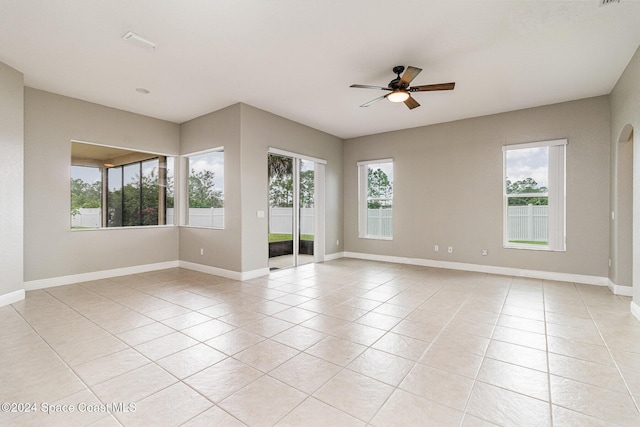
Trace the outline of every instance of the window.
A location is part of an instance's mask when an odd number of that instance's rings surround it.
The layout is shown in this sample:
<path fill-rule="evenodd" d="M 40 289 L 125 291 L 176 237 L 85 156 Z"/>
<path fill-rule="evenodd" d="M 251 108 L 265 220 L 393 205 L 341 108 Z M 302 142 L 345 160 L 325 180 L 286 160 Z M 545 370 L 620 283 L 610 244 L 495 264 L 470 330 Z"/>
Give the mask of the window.
<path fill-rule="evenodd" d="M 359 202 L 359 237 L 366 238 L 389 240 L 393 238 L 392 226 L 393 184 L 393 163 L 392 159 L 358 162 Z"/>
<path fill-rule="evenodd" d="M 102 173 L 101 168 L 86 166 L 71 166 L 71 212 L 72 228 L 76 229 L 89 228 L 97 228 L 101 227 L 102 221 Z"/>
<path fill-rule="evenodd" d="M 565 151 L 567 140 L 559 140 L 503 146 L 504 164 L 504 246 L 510 248 L 538 249 L 558 251 L 565 251 Z"/>
<path fill-rule="evenodd" d="M 160 225 L 173 224 L 173 159 L 165 156 L 91 144 L 72 142 L 71 177 L 71 221 L 73 229 Z"/>
<path fill-rule="evenodd" d="M 213 151 L 189 155 L 187 156 L 188 184 L 188 225 L 193 226 L 220 228 L 224 228 L 224 152 L 221 148 Z"/>

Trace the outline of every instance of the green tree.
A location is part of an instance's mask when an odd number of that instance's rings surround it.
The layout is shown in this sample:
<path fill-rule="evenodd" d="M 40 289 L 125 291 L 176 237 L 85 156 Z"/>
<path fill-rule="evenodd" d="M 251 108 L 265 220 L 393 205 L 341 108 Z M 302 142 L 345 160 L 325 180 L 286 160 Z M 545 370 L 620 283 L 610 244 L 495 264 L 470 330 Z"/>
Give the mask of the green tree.
<path fill-rule="evenodd" d="M 270 206 L 275 207 L 293 207 L 293 182 L 292 175 L 276 175 L 270 179 L 269 192 L 269 196 Z"/>
<path fill-rule="evenodd" d="M 154 225 L 158 225 L 159 191 L 159 180 L 157 167 L 155 167 L 149 172 L 144 173 L 142 177 L 137 172 L 124 187 L 114 190 L 110 190 L 108 194 L 108 226 L 113 227 L 127 226 Z"/>
<path fill-rule="evenodd" d="M 79 213 L 79 209 L 84 208 L 100 208 L 101 204 L 101 183 L 99 182 L 89 183 L 85 182 L 80 178 L 71 178 L 71 203 L 72 215 L 75 215 Z"/>
<path fill-rule="evenodd" d="M 189 177 L 189 208 L 219 208 L 223 207 L 222 191 L 215 188 L 215 184 L 214 180 L 215 176 L 215 172 L 208 170 L 203 170 L 197 173 L 193 168 Z"/>
<path fill-rule="evenodd" d="M 313 207 L 314 199 L 314 186 L 315 170 L 307 170 L 305 171 L 301 171 L 300 176 L 300 208 L 309 208 Z"/>
<path fill-rule="evenodd" d="M 506 186 L 507 194 L 520 194 L 543 193 L 548 193 L 548 187 L 540 186 L 533 178 L 529 177 L 522 180 L 513 182 L 507 178 L 506 181 Z M 546 195 L 538 197 L 509 197 L 509 206 L 525 206 L 530 204 L 533 205 L 548 205 L 548 197 Z"/>
<path fill-rule="evenodd" d="M 293 186 L 293 158 L 269 154 L 268 158 L 269 192 L 269 198 L 270 206 L 275 207 L 293 207 L 293 195 L 294 191 Z M 314 195 L 314 180 L 315 174 L 314 170 L 300 171 L 300 207 L 304 208 L 313 207 Z"/>
<path fill-rule="evenodd" d="M 367 175 L 367 183 L 368 199 L 373 199 L 375 200 L 368 200 L 368 209 L 377 209 L 383 207 L 391 207 L 390 198 L 391 200 L 393 193 L 393 186 L 386 173 L 382 169 L 378 168 L 376 169 L 368 168 Z M 389 200 L 377 200 L 374 199 L 389 199 Z"/>

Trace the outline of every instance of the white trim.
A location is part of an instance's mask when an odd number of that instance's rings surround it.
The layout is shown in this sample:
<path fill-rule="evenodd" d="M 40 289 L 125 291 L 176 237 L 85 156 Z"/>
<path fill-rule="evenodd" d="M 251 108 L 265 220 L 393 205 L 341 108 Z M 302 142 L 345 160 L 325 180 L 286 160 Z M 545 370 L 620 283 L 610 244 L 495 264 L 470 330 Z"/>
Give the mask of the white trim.
<path fill-rule="evenodd" d="M 509 249 L 518 248 L 566 252 L 566 149 L 567 139 L 556 140 L 503 146 L 503 177 L 503 247 Z M 508 218 L 509 198 L 518 197 L 525 197 L 535 193 L 507 194 L 506 182 L 507 178 L 507 155 L 509 151 L 522 149 L 548 147 L 548 162 L 547 166 L 548 176 L 548 193 L 539 193 L 539 196 L 548 198 L 548 245 L 533 248 L 532 245 L 512 243 L 508 241 L 509 229 Z"/>
<path fill-rule="evenodd" d="M 314 166 L 314 231 L 315 235 L 314 246 L 314 262 L 323 262 L 325 259 L 325 214 L 326 210 L 325 203 L 325 172 L 326 168 L 324 164 L 320 164 L 316 163 Z"/>
<path fill-rule="evenodd" d="M 19 290 L 2 295 L 0 295 L 0 307 L 1 307 L 15 303 L 21 301 L 25 299 L 25 289 L 21 289 Z"/>
<path fill-rule="evenodd" d="M 224 146 L 220 146 L 218 147 L 212 148 L 189 153 L 181 154 L 180 157 L 188 157 L 200 155 L 205 154 L 212 152 L 224 152 Z"/>
<path fill-rule="evenodd" d="M 535 270 L 530 270 L 515 268 L 483 265 L 423 259 L 370 254 L 350 252 L 344 252 L 345 257 L 352 258 L 397 263 L 466 271 L 486 273 L 519 277 L 524 277 L 577 283 L 601 286 L 608 286 L 608 278 L 604 277 L 566 273 L 551 272 Z"/>
<path fill-rule="evenodd" d="M 633 301 L 631 301 L 630 306 L 630 310 L 633 316 L 640 321 L 640 306 Z"/>
<path fill-rule="evenodd" d="M 272 147 L 268 147 L 268 153 L 289 157 L 291 157 L 306 160 L 322 164 L 327 164 L 326 160 L 306 155 L 294 152 L 292 152 Z"/>
<path fill-rule="evenodd" d="M 270 271 L 269 268 L 263 268 L 245 272 L 239 272 L 205 265 L 184 261 L 179 261 L 179 267 L 191 270 L 227 278 L 240 281 L 247 280 L 268 275 Z"/>
<path fill-rule="evenodd" d="M 618 295 L 632 297 L 633 295 L 633 288 L 630 286 L 618 285 L 609 279 L 608 278 L 608 283 L 607 285 L 610 290 L 613 294 Z"/>
<path fill-rule="evenodd" d="M 357 162 L 357 166 L 363 166 L 371 164 L 386 163 L 393 163 L 393 158 L 387 158 L 385 159 L 380 159 L 363 161 L 359 161 Z"/>
<path fill-rule="evenodd" d="M 543 147 L 549 147 L 554 146 L 567 145 L 568 143 L 567 139 L 557 139 L 559 140 L 554 140 L 533 142 L 525 143 L 511 144 L 502 146 L 502 150 L 506 151 L 518 149 L 523 149 Z"/>
<path fill-rule="evenodd" d="M 97 143 L 74 139 L 71 139 L 70 142 L 89 145 L 102 147 L 119 149 L 121 150 L 134 152 L 144 154 L 149 154 L 162 156 L 167 157 L 179 157 L 179 154 L 170 154 L 161 152 L 151 151 L 146 151 L 142 149 L 128 147 L 115 145 Z"/>
<path fill-rule="evenodd" d="M 24 284 L 25 290 L 34 290 L 83 282 L 95 280 L 106 279 L 121 276 L 179 267 L 178 261 L 168 261 L 159 263 L 120 268 L 72 275 L 27 281 Z"/>
<path fill-rule="evenodd" d="M 326 261 L 331 261 L 342 258 L 346 255 L 345 254 L 344 252 L 336 252 L 338 253 L 329 254 L 325 254 L 324 259 Z"/>

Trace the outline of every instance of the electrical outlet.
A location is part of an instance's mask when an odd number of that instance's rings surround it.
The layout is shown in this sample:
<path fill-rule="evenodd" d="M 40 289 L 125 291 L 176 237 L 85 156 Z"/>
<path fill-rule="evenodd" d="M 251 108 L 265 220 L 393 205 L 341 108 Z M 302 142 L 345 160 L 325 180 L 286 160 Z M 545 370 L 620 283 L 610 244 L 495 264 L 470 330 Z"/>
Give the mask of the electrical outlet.
<path fill-rule="evenodd" d="M 339 242 L 341 241 L 337 240 L 336 241 L 336 246 L 339 246 Z"/>
<path fill-rule="evenodd" d="M 439 245 L 436 244 L 434 247 L 434 251 L 437 252 L 439 251 Z"/>
<path fill-rule="evenodd" d="M 200 248 L 200 255 L 204 255 L 204 249 L 202 248 Z"/>
<path fill-rule="evenodd" d="M 451 246 L 448 247 L 448 252 L 449 254 L 453 253 L 453 247 Z"/>
<path fill-rule="evenodd" d="M 481 251 L 481 255 L 484 256 L 488 256 L 488 250 L 486 249 L 482 249 Z"/>

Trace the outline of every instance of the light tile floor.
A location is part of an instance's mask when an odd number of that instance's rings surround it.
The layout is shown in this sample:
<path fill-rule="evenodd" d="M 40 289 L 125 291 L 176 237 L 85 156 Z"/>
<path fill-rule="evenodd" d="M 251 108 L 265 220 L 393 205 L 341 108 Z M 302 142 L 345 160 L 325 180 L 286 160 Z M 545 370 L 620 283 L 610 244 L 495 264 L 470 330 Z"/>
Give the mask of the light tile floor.
<path fill-rule="evenodd" d="M 613 295 L 602 287 L 345 259 L 274 272 L 268 277 L 241 282 L 181 269 L 173 269 L 28 292 L 24 301 L 0 308 L 0 402 L 7 402 L 0 414 L 0 425 L 193 426 L 363 426 L 530 426 L 640 426 L 640 323 L 629 312 L 630 299 Z"/>

